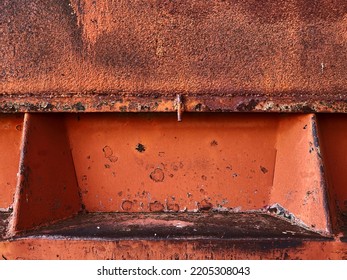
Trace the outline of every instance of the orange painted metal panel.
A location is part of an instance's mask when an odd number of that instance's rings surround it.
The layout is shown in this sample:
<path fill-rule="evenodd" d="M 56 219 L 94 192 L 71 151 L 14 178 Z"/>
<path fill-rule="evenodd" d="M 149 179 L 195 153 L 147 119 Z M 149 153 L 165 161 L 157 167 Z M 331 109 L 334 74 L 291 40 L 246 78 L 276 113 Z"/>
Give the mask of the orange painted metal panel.
<path fill-rule="evenodd" d="M 278 118 L 271 116 L 264 116 L 187 114 L 183 122 L 178 123 L 174 114 L 133 114 L 93 115 L 66 116 L 67 126 L 75 167 L 84 205 L 87 211 L 100 211 L 104 212 L 117 211 L 123 212 L 162 211 L 191 211 L 234 208 L 236 211 L 258 209 L 268 205 L 274 173 L 275 155 L 275 144 Z"/>
<path fill-rule="evenodd" d="M 331 233 L 331 229 L 330 218 L 327 203 L 327 193 L 324 175 L 324 167 L 321 158 L 318 136 L 318 130 L 316 124 L 316 119 L 313 114 L 305 115 L 288 116 L 282 119 L 278 131 L 277 140 L 276 169 L 271 197 L 271 202 L 283 205 L 298 218 L 309 226 L 325 233 Z"/>
<path fill-rule="evenodd" d="M 20 146 L 22 131 L 23 119 L 23 115 L 5 115 L 1 114 L 0 117 L 0 183 L 0 211 L 5 211 L 12 207 L 17 180 L 17 174 L 19 163 L 20 150 Z"/>
<path fill-rule="evenodd" d="M 238 114 L 185 114 L 182 122 L 177 122 L 175 114 L 123 114 L 95 114 L 63 115 L 27 114 L 24 121 L 18 182 L 13 210 L 0 213 L 1 253 L 5 259 L 28 258 L 66 258 L 70 259 L 89 258 L 164 258 L 270 258 L 311 259 L 346 258 L 346 224 L 344 202 L 344 174 L 338 171 L 344 168 L 345 152 L 338 147 L 343 146 L 345 118 L 341 116 L 290 115 Z M 163 246 L 172 246 L 173 251 L 147 252 L 148 245 L 161 251 Z M 50 256 L 51 247 L 57 254 Z"/>
<path fill-rule="evenodd" d="M 81 209 L 80 199 L 68 140 L 66 137 L 64 124 L 58 116 L 52 115 L 32 115 L 26 114 L 24 120 L 23 137 L 22 141 L 18 183 L 13 208 L 13 213 L 9 230 L 9 234 L 12 235 L 19 231 L 36 227 L 40 225 L 71 216 Z"/>

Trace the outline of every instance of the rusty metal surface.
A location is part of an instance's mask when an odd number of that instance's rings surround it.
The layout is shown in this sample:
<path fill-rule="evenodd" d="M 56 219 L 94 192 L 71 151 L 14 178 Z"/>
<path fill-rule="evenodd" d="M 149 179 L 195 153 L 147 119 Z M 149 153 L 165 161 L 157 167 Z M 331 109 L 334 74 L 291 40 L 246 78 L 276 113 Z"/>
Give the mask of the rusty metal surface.
<path fill-rule="evenodd" d="M 347 242 L 347 212 L 341 214 L 341 228 L 342 234 L 341 241 L 343 242 Z"/>
<path fill-rule="evenodd" d="M 20 238 L 24 237 L 39 238 L 62 238 L 112 240 L 128 239 L 135 240 L 168 240 L 181 239 L 185 240 L 202 239 L 208 240 L 213 239 L 266 239 L 270 238 L 277 239 L 319 239 L 322 241 L 327 238 L 297 224 L 289 219 L 266 213 L 266 211 L 259 212 L 227 213 L 142 213 L 138 214 L 122 213 L 94 213 L 77 215 L 73 218 L 64 220 L 55 224 L 19 235 Z"/>
<path fill-rule="evenodd" d="M 4 94 L 0 95 L 0 111 L 5 113 L 28 112 L 177 112 L 176 102 L 177 94 L 161 92 L 160 91 L 150 92 L 139 91 L 134 93 L 115 92 L 101 93 L 94 92 L 76 93 L 66 93 L 62 94 L 56 91 L 35 94 Z M 243 93 L 215 93 L 211 91 L 198 94 L 181 93 L 183 102 L 183 112 L 297 112 L 301 113 L 324 112 L 347 112 L 347 104 L 346 97 L 343 93 L 336 96 L 324 94 L 319 94 L 312 96 L 308 99 L 304 98 L 307 94 L 305 92 L 294 94 L 279 93 L 272 96 L 268 96 L 263 93 L 241 92 Z"/>
<path fill-rule="evenodd" d="M 57 1 L 51 0 L 12 1 L 4 0 L 0 2 L 1 41 L 0 46 L 0 111 L 6 112 L 53 111 L 163 111 L 173 111 L 173 100 L 176 94 L 183 94 L 186 104 L 185 111 L 285 111 L 306 112 L 319 111 L 346 112 L 347 51 L 346 18 L 347 6 L 344 0 L 292 0 L 288 1 L 220 0 L 167 1 L 149 0 L 114 1 L 70 0 Z"/>
<path fill-rule="evenodd" d="M 1 212 L 0 210 L 0 240 L 4 238 L 5 238 L 8 228 L 8 221 L 10 214 L 9 212 Z"/>
<path fill-rule="evenodd" d="M 320 260 L 339 259 L 347 260 L 347 243 L 332 241 L 325 242 L 319 241 L 285 240 L 261 240 L 257 241 L 253 240 L 234 241 L 230 240 L 193 240 L 189 241 L 177 240 L 169 241 L 161 240 L 157 241 L 137 240 L 100 241 L 92 240 L 88 241 L 72 240 L 64 240 L 34 239 L 30 238 L 25 240 L 9 241 L 0 242 L 0 258 L 9 260 L 14 259 L 95 259 L 103 260 L 108 259 L 130 260 L 145 259 L 171 259 L 175 260 L 182 259 L 201 260 L 224 259 L 224 260 L 243 259 L 316 259 Z"/>

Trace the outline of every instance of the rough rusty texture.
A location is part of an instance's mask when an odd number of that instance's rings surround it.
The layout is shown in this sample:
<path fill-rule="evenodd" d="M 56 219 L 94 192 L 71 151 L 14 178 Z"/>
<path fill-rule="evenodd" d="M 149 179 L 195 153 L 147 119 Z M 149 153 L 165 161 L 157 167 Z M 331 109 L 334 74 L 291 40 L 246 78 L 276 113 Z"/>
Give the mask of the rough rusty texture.
<path fill-rule="evenodd" d="M 8 221 L 10 214 L 9 212 L 0 212 L 0 240 L 4 238 L 5 238 L 8 228 Z"/>
<path fill-rule="evenodd" d="M 91 259 L 104 260 L 109 259 L 130 260 L 157 259 L 188 260 L 209 260 L 220 259 L 224 260 L 257 259 L 319 259 L 327 260 L 330 259 L 342 259 L 347 260 L 347 244 L 334 241 L 325 242 L 321 241 L 281 240 L 217 240 L 192 240 L 188 241 L 180 240 L 157 240 L 159 241 L 139 240 L 101 241 L 93 240 L 88 241 L 74 240 L 65 240 L 37 239 L 30 238 L 22 240 L 0 242 L 0 258 L 11 260 L 14 259 L 20 260 L 25 259 Z"/>
<path fill-rule="evenodd" d="M 64 0 L 60 1 L 48 0 L 2 0 L 0 4 L 0 29 L 1 33 L 0 52 L 0 111 L 9 111 L 155 111 L 174 110 L 173 101 L 176 94 L 183 94 L 186 102 L 185 111 L 295 111 L 299 112 L 328 111 L 346 112 L 347 46 L 347 5 L 345 0 L 291 0 L 287 1 L 221 0 L 166 1 L 158 0 L 124 0 L 120 1 Z M 159 107 L 155 103 L 154 96 L 158 96 Z"/>
<path fill-rule="evenodd" d="M 249 239 L 270 238 L 291 239 L 295 238 L 324 239 L 321 235 L 304 228 L 292 222 L 288 219 L 281 218 L 260 212 L 251 212 L 247 213 L 164 213 L 160 214 L 148 213 L 135 214 L 121 213 L 102 213 L 82 214 L 77 216 L 34 231 L 28 232 L 23 235 L 18 235 L 21 237 L 25 236 L 32 237 L 90 239 L 90 238 L 119 240 L 120 239 L 143 240 L 147 239 L 152 240 L 158 240 L 163 239 L 167 240 L 178 239 L 188 240 L 197 239 Z"/>

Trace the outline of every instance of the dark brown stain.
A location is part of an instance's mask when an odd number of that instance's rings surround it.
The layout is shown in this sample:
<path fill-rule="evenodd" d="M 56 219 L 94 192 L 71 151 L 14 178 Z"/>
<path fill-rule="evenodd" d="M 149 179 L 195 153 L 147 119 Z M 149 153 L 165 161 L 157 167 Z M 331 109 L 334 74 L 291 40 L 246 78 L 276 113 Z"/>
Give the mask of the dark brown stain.
<path fill-rule="evenodd" d="M 228 239 L 229 241 L 237 239 L 237 246 L 243 250 L 248 251 L 267 251 L 275 248 L 279 249 L 294 248 L 301 246 L 303 239 L 322 240 L 331 240 L 290 222 L 264 213 L 211 213 L 153 213 L 153 212 L 162 211 L 162 206 L 158 201 L 157 204 L 151 213 L 98 213 L 82 214 L 30 232 L 24 233 L 20 236 L 36 236 L 40 235 L 51 236 L 58 236 L 80 238 L 92 238 L 131 239 L 135 238 L 150 239 L 163 239 L 167 240 L 176 239 L 187 240 L 187 238 L 201 240 L 204 244 L 198 249 L 202 250 L 206 246 L 213 246 L 215 250 L 218 250 L 218 240 Z M 249 243 L 259 243 L 255 247 L 249 246 Z M 211 239 L 214 239 L 213 244 L 208 245 Z M 271 239 L 265 241 L 264 238 Z"/>
<path fill-rule="evenodd" d="M 213 146 L 217 146 L 218 144 L 219 143 L 215 140 L 213 140 L 213 142 L 212 140 L 210 144 L 213 148 Z"/>
<path fill-rule="evenodd" d="M 259 102 L 256 100 L 253 99 L 248 102 L 249 103 L 244 103 L 244 102 L 240 104 L 237 106 L 237 110 L 241 112 L 248 111 L 253 111 L 258 104 Z"/>
<path fill-rule="evenodd" d="M 260 166 L 260 168 L 261 172 L 265 174 L 268 173 L 268 169 L 262 166 Z"/>
<path fill-rule="evenodd" d="M 135 72 L 140 75 L 147 76 L 151 73 L 152 69 L 150 66 L 154 65 L 155 53 L 154 45 L 149 45 L 145 38 L 136 37 L 131 26 L 127 26 L 116 31 L 104 33 L 99 36 L 93 48 L 95 55 L 95 62 L 102 65 L 113 69 L 118 72 L 125 72 L 123 71 Z"/>
<path fill-rule="evenodd" d="M 143 144 L 139 143 L 138 143 L 135 149 L 139 152 L 141 153 L 145 152 L 146 148 Z"/>

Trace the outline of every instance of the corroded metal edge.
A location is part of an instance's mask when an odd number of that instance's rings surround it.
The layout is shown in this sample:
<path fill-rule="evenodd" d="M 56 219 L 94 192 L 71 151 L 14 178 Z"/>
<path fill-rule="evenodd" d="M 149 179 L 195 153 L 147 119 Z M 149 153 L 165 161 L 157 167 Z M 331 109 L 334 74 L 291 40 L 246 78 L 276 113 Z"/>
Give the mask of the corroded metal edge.
<path fill-rule="evenodd" d="M 9 218 L 11 214 L 10 212 L 1 212 L 0 210 L 0 240 L 4 239 L 6 238 L 7 230 L 8 226 Z"/>
<path fill-rule="evenodd" d="M 18 94 L 0 94 L 0 112 L 5 113 L 28 112 L 177 112 L 177 94 L 180 94 L 182 105 L 179 110 L 189 112 L 287 112 L 302 113 L 325 112 L 343 113 L 347 112 L 347 94 L 326 94 L 322 93 L 310 94 L 304 92 L 288 93 L 277 93 L 270 97 L 263 93 L 250 92 L 234 93 L 183 93 L 139 92 L 131 93 L 119 91 L 103 93 L 96 92 L 74 93 L 60 93 L 54 92 Z"/>
<path fill-rule="evenodd" d="M 228 260 L 237 259 L 293 259 L 291 260 L 310 259 L 324 260 L 331 259 L 347 259 L 347 244 L 336 241 L 326 241 L 280 240 L 190 240 L 132 240 L 102 241 L 90 240 L 86 241 L 74 240 L 35 239 L 29 238 L 20 240 L 0 242 L 0 260 L 40 259 L 124 259 L 130 260 L 143 259 L 173 259 L 177 260 L 220 259 Z"/>

